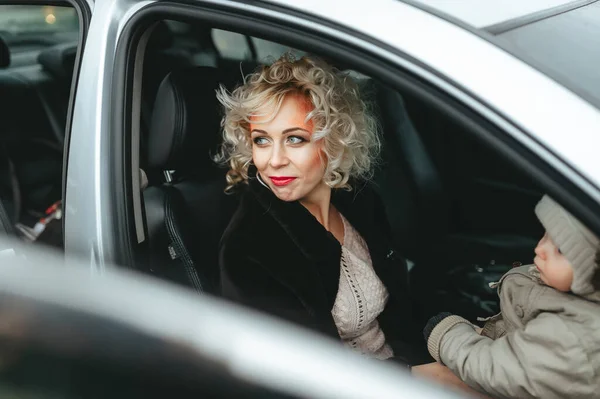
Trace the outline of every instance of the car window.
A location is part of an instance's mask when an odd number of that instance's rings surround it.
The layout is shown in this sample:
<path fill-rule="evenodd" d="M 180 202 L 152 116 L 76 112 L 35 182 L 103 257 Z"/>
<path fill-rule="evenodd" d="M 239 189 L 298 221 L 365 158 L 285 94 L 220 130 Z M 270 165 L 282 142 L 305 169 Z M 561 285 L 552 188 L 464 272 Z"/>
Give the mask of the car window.
<path fill-rule="evenodd" d="M 271 62 L 285 52 L 289 52 L 299 57 L 307 53 L 282 44 L 255 37 L 250 37 L 234 32 L 217 29 L 213 29 L 212 32 L 214 43 L 218 51 L 223 58 L 235 60 L 253 60 L 253 56 L 252 51 L 255 50 L 255 61 L 267 63 Z M 253 48 L 249 47 L 251 43 Z"/>
<path fill-rule="evenodd" d="M 4 231 L 30 242 L 41 242 L 62 247 L 62 212 L 61 208 L 62 190 L 63 150 L 72 79 L 75 67 L 80 25 L 75 8 L 50 5 L 0 5 L 0 44 L 4 52 L 0 69 L 0 129 L 2 133 L 0 141 L 0 220 Z"/>
<path fill-rule="evenodd" d="M 79 23 L 76 10 L 70 7 L 51 6 L 13 5 L 1 5 L 0 10 L 0 33 L 13 54 L 29 51 L 64 42 L 76 41 L 79 29 Z"/>
<path fill-rule="evenodd" d="M 298 57 L 307 54 L 305 52 L 274 42 L 255 37 L 252 37 L 252 41 L 256 49 L 257 59 L 261 62 L 267 62 L 271 61 L 275 59 L 285 52 L 289 52 L 293 54 Z"/>
<path fill-rule="evenodd" d="M 360 85 L 364 101 L 377 113 L 381 130 L 383 148 L 380 166 L 373 179 L 381 195 L 392 230 L 394 248 L 412 261 L 421 261 L 425 255 L 424 238 L 416 233 L 424 223 L 431 227 L 422 230 L 448 229 L 464 250 L 446 254 L 461 261 L 454 263 L 439 259 L 440 264 L 452 263 L 449 269 L 464 268 L 457 272 L 456 288 L 436 303 L 426 303 L 436 310 L 439 303 L 454 303 L 461 312 L 470 316 L 490 315 L 498 309 L 497 296 L 486 285 L 474 280 L 496 279 L 515 260 L 526 261 L 535 244 L 540 229 L 532 210 L 540 194 L 520 173 L 467 137 L 462 127 L 443 117 L 440 112 L 406 93 L 396 92 L 380 82 L 345 65 L 336 65 Z M 259 64 L 271 62 L 287 51 L 298 56 L 308 53 L 285 44 L 239 33 L 212 28 L 209 33 L 219 57 L 217 68 L 219 75 L 231 88 L 242 81 L 243 77 Z M 191 66 L 214 66 L 197 62 L 190 53 L 184 63 L 179 57 L 173 57 L 175 44 L 161 50 L 156 58 L 160 63 L 147 61 L 144 72 L 145 87 L 157 88 L 169 72 L 177 73 L 183 64 Z M 218 230 L 213 238 L 202 240 L 208 256 L 203 260 L 205 264 L 217 264 L 218 242 L 223 230 Z M 224 220 L 219 228 L 226 226 L 229 196 L 218 200 Z M 201 208 L 191 205 L 190 219 L 206 220 Z M 146 104 L 156 104 L 157 89 L 145 91 Z M 430 187 L 423 187 L 423 169 L 434 179 Z M 142 118 L 152 121 L 152 108 L 142 109 Z M 177 31 L 184 32 L 198 32 L 191 27 L 184 24 Z M 189 40 L 205 43 L 201 36 L 188 34 Z M 213 266 L 207 266 L 203 273 L 218 275 Z M 477 305 L 467 306 L 461 293 L 467 296 Z M 427 200 L 418 203 L 411 198 L 426 195 Z M 219 131 L 203 132 L 216 135 L 209 141 L 218 141 Z M 496 212 L 489 212 L 489 204 L 495 204 Z M 418 274 L 417 282 L 425 285 L 425 280 Z M 497 170 L 503 171 L 502 180 L 497 179 Z M 415 153 L 422 162 L 413 164 Z M 477 242 L 480 237 L 494 244 Z M 158 47 L 148 50 L 148 55 L 158 51 Z M 215 178 L 215 184 L 223 184 L 223 179 Z M 479 267 L 488 269 L 485 273 L 478 273 Z M 427 209 L 428 216 L 422 215 L 420 209 Z M 411 143 L 409 147 L 398 144 L 405 141 Z M 160 176 L 150 184 L 160 184 Z M 142 152 L 142 164 L 147 154 Z M 181 179 L 187 171 L 180 171 Z M 440 227 L 441 220 L 448 224 Z M 328 54 L 319 54 L 326 59 Z M 502 240 L 495 238 L 503 234 Z M 195 47 L 208 47 L 204 44 Z M 209 84 L 222 82 L 204 82 Z"/>
<path fill-rule="evenodd" d="M 238 33 L 217 29 L 212 29 L 212 37 L 218 51 L 223 58 L 238 60 L 244 60 L 251 59 L 252 56 L 251 51 L 245 36 Z"/>

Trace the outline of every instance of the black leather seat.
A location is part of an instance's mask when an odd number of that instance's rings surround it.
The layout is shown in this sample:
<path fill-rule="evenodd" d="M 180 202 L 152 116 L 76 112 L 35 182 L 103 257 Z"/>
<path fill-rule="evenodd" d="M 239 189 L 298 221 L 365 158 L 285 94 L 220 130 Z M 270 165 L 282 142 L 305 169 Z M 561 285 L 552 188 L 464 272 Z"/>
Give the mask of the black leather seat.
<path fill-rule="evenodd" d="M 406 248 L 406 255 L 415 260 L 446 260 L 435 265 L 437 272 L 447 268 L 448 262 L 461 262 L 503 259 L 503 253 L 510 252 L 517 257 L 511 259 L 520 259 L 518 255 L 528 255 L 532 249 L 528 247 L 532 243 L 521 235 L 497 234 L 493 228 L 486 232 L 461 231 L 460 227 L 453 226 L 449 205 L 451 198 L 421 136 L 411 121 L 401 95 L 395 91 L 373 81 L 371 89 L 379 109 L 384 141 L 383 166 L 378 174 L 386 207 L 391 209 L 392 219 L 403 221 L 404 228 L 398 238 Z M 521 254 L 525 246 L 527 253 Z M 432 251 L 432 247 L 439 249 Z"/>
<path fill-rule="evenodd" d="M 425 236 L 429 243 L 434 243 L 446 234 L 447 215 L 445 195 L 437 172 L 418 133 L 412 123 L 404 105 L 404 100 L 398 92 L 370 79 L 362 86 L 366 96 L 376 103 L 376 109 L 382 131 L 382 146 L 381 163 L 376 171 L 375 180 L 381 191 L 381 195 L 393 230 L 395 244 L 408 258 L 416 261 L 422 257 L 420 247 Z"/>
<path fill-rule="evenodd" d="M 224 194 L 226 170 L 217 166 L 212 159 L 221 140 L 220 128 L 221 110 L 214 94 L 221 80 L 216 69 L 208 67 L 194 67 L 171 72 L 165 78 L 158 89 L 156 100 L 154 104 L 148 141 L 148 170 L 151 177 L 162 171 L 166 178 L 161 182 L 150 180 L 149 186 L 143 193 L 146 215 L 150 272 L 157 276 L 190 287 L 200 292 L 217 293 L 219 284 L 218 249 L 220 238 L 237 204 L 236 197 Z"/>

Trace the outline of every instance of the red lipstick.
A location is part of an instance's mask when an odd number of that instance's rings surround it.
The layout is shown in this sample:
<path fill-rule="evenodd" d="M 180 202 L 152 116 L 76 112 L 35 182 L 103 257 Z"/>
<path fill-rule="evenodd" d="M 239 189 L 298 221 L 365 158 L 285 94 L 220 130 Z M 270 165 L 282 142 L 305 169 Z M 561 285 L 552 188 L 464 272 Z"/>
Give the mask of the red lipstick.
<path fill-rule="evenodd" d="M 269 177 L 275 186 L 279 186 L 279 187 L 288 185 L 290 183 L 296 179 L 296 177 L 284 176 L 271 176 Z"/>

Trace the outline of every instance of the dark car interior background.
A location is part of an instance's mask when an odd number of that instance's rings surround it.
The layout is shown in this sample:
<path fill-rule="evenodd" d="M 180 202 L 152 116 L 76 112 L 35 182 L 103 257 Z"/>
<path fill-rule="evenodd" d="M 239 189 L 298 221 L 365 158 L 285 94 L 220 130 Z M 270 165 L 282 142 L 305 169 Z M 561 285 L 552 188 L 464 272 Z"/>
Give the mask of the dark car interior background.
<path fill-rule="evenodd" d="M 0 5 L 0 48 L 4 48 L 5 54 L 0 65 L 0 177 L 0 220 L 8 232 L 19 235 L 28 241 L 38 241 L 61 247 L 62 243 L 60 202 L 62 189 L 63 147 L 72 78 L 78 42 L 79 24 L 75 9 L 69 7 L 24 5 L 18 6 Z"/>

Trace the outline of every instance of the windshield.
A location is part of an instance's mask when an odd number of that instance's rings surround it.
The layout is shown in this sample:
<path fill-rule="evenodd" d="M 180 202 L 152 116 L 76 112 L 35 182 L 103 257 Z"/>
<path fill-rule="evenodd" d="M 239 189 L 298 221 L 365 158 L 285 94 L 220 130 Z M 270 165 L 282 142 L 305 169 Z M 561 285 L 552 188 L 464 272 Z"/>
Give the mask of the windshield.
<path fill-rule="evenodd" d="M 78 30 L 78 17 L 75 9 L 70 7 L 19 5 L 0 5 L 0 36 L 8 45 L 12 53 L 26 51 L 39 47 L 77 40 Z"/>

